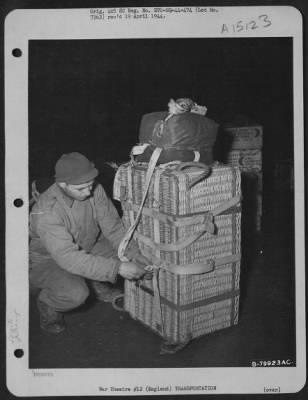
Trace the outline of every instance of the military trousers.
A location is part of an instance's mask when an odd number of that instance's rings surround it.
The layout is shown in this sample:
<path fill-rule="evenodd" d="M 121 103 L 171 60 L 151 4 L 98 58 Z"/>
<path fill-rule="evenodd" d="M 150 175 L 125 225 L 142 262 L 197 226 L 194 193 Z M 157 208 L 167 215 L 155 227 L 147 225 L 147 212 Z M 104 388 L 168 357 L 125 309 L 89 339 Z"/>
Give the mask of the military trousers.
<path fill-rule="evenodd" d="M 58 312 L 64 312 L 76 308 L 85 302 L 89 295 L 89 287 L 85 278 L 71 273 L 58 266 L 54 260 L 43 252 L 40 253 L 40 244 L 38 243 L 37 247 L 32 245 L 32 250 L 30 253 L 30 261 L 29 280 L 30 288 L 40 289 L 39 298 L 40 300 Z M 117 256 L 116 251 L 112 248 L 110 244 L 106 239 L 101 238 L 94 246 L 90 252 L 94 255 L 100 255 L 109 258 L 113 258 Z"/>

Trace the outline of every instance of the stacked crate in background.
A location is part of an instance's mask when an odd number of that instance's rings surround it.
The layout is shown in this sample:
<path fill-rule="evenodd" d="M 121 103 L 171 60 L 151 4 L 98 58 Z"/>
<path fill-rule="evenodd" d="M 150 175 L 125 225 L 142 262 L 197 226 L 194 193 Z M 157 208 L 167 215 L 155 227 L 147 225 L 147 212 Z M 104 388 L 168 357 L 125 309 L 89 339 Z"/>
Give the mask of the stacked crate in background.
<path fill-rule="evenodd" d="M 230 123 L 223 126 L 223 146 L 224 150 L 223 161 L 230 165 L 239 167 L 242 173 L 243 213 L 243 220 L 249 219 L 257 231 L 261 231 L 262 215 L 262 197 L 263 187 L 262 156 L 263 134 L 263 127 L 258 124 L 244 124 Z"/>

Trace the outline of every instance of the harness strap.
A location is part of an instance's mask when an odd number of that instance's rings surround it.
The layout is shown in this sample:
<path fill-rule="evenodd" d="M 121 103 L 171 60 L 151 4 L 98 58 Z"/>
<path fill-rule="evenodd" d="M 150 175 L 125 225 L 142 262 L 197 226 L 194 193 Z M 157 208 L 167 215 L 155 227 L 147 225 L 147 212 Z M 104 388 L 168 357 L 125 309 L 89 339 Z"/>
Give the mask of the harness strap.
<path fill-rule="evenodd" d="M 148 207 L 143 207 L 142 214 L 146 216 L 151 217 L 160 221 L 164 223 L 172 225 L 175 227 L 181 227 L 189 225 L 195 225 L 204 223 L 207 213 L 199 213 L 188 215 L 189 214 L 183 215 L 172 215 L 164 213 Z M 219 211 L 219 215 L 235 213 L 240 211 L 240 205 L 238 204 L 240 200 L 240 196 L 237 196 L 238 202 L 233 206 L 232 206 L 227 210 L 220 212 Z M 127 211 L 132 210 L 136 212 L 139 210 L 139 206 L 130 202 L 126 201 L 123 205 L 123 209 Z M 215 210 L 217 209 L 214 209 L 215 215 L 218 215 Z M 213 214 L 213 211 L 210 212 Z"/>
<path fill-rule="evenodd" d="M 203 220 L 203 224 L 199 227 L 200 231 L 194 233 L 194 234 L 182 241 L 178 241 L 177 243 L 167 243 L 169 244 L 161 243 L 156 243 L 151 239 L 146 237 L 139 232 L 136 231 L 134 234 L 136 238 L 142 242 L 156 251 L 179 251 L 185 248 L 193 243 L 201 236 L 206 232 L 213 233 L 215 232 L 215 226 L 213 222 L 213 217 L 223 212 L 232 207 L 240 201 L 240 196 L 236 196 L 225 202 L 210 212 L 205 215 Z M 189 221 L 192 222 L 192 220 Z"/>
<path fill-rule="evenodd" d="M 139 241 L 140 241 L 147 246 L 152 248 L 155 251 L 159 250 L 160 251 L 172 251 L 174 252 L 179 251 L 185 248 L 190 245 L 194 242 L 202 235 L 206 232 L 206 224 L 202 227 L 204 228 L 201 232 L 197 232 L 192 235 L 188 238 L 182 241 L 178 241 L 177 243 L 170 243 L 166 244 L 162 243 L 154 243 L 152 239 L 148 238 L 140 233 L 136 231 L 135 233 L 134 231 L 134 237 Z"/>
<path fill-rule="evenodd" d="M 128 245 L 139 222 L 144 204 L 145 202 L 150 185 L 152 176 L 159 157 L 162 150 L 161 148 L 157 147 L 152 154 L 146 176 L 145 182 L 145 186 L 143 196 L 138 213 L 134 222 L 131 226 L 126 233 L 119 246 L 118 251 L 118 256 L 121 261 L 128 261 L 127 257 L 125 256 L 125 252 Z"/>
<path fill-rule="evenodd" d="M 215 302 L 219 302 L 231 298 L 231 299 L 240 295 L 240 289 L 234 289 L 215 296 L 210 297 L 194 302 L 187 304 L 175 304 L 170 301 L 164 297 L 160 296 L 160 303 L 164 304 L 173 309 L 179 312 L 184 311 L 192 310 L 192 309 L 208 305 Z M 152 296 L 155 297 L 155 291 L 142 284 L 136 284 L 138 287 Z M 153 279 L 155 279 L 154 277 L 153 275 Z M 156 301 L 155 304 L 156 307 Z M 153 284 L 154 286 L 154 281 Z"/>
<path fill-rule="evenodd" d="M 162 308 L 160 298 L 161 298 L 159 288 L 159 268 L 154 268 L 153 271 L 153 286 L 154 304 L 155 302 L 154 308 L 155 316 L 156 314 L 157 327 L 163 337 L 164 335 L 164 324 Z"/>
<path fill-rule="evenodd" d="M 228 264 L 239 262 L 241 258 L 240 254 L 234 254 L 228 256 L 216 258 L 217 259 L 210 259 L 203 263 L 194 263 L 182 265 L 178 265 L 162 261 L 152 256 L 151 257 L 155 265 L 146 267 L 148 271 L 152 272 L 156 269 L 161 269 L 172 273 L 176 275 L 194 275 L 208 273 L 213 272 L 217 267 Z M 147 256 L 146 252 L 144 256 Z"/>

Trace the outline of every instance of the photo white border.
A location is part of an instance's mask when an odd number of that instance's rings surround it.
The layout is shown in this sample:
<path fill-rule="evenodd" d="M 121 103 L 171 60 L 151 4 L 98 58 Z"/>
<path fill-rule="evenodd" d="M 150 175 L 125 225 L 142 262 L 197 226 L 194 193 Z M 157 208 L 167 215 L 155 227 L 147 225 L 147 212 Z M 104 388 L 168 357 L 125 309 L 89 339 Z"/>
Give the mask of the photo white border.
<path fill-rule="evenodd" d="M 304 178 L 303 76 L 302 16 L 296 8 L 289 6 L 251 6 L 247 7 L 214 7 L 218 11 L 186 13 L 182 12 L 165 13 L 165 19 L 91 19 L 91 9 L 18 9 L 8 14 L 5 21 L 5 116 L 6 214 L 6 281 L 7 295 L 6 320 L 7 354 L 7 384 L 10 391 L 17 396 L 96 395 L 118 395 L 175 394 L 264 393 L 264 388 L 280 388 L 280 393 L 294 393 L 304 386 L 306 379 L 305 280 Z M 295 226 L 296 288 L 296 367 L 230 368 L 126 369 L 76 369 L 30 370 L 28 366 L 29 353 L 28 298 L 29 294 L 28 275 L 28 74 L 28 40 L 67 39 L 174 38 L 203 38 L 289 37 L 293 37 L 294 115 Z M 243 21 L 244 26 L 265 13 L 272 24 L 254 30 L 244 29 L 238 33 L 235 28 L 238 21 Z M 175 385 L 185 386 L 217 386 L 215 392 L 197 391 L 175 391 Z M 169 392 L 133 392 L 133 388 L 140 385 L 142 379 L 142 387 L 171 387 Z M 131 386 L 131 392 L 101 392 L 99 386 Z M 14 199 L 23 199 L 24 205 L 18 208 L 14 206 Z M 22 349 L 25 355 L 20 358 L 14 356 L 15 349 Z M 22 57 L 14 57 L 11 50 L 21 49 Z M 223 23 L 228 27 L 228 32 L 222 32 Z M 144 7 L 151 13 L 154 8 Z M 143 7 L 128 7 L 141 10 Z M 109 8 L 102 9 L 108 14 Z"/>

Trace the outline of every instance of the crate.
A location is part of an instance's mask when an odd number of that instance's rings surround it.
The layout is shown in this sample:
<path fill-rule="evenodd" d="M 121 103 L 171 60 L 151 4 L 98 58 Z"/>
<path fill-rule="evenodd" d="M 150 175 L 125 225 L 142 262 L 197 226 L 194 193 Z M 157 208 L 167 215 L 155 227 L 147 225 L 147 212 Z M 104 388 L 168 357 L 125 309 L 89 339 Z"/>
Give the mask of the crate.
<path fill-rule="evenodd" d="M 202 172 L 199 168 L 192 167 L 179 171 L 175 164 L 156 167 L 138 226 L 134 236 L 142 253 L 150 259 L 154 269 L 153 279 L 136 282 L 125 280 L 125 308 L 132 317 L 149 327 L 170 343 L 183 343 L 202 335 L 238 324 L 241 241 L 241 211 L 240 207 L 241 185 L 241 177 L 239 168 L 220 165 L 214 166 L 209 176 L 192 186 Z M 141 201 L 147 167 L 147 163 L 128 163 L 120 167 L 116 175 L 114 189 L 114 197 L 122 202 L 124 224 L 128 228 L 135 220 Z"/>
<path fill-rule="evenodd" d="M 236 150 L 261 149 L 263 145 L 263 127 L 259 125 L 239 126 L 235 126 L 231 124 L 226 124 L 223 129 L 224 142 L 228 149 Z"/>
<path fill-rule="evenodd" d="M 238 166 L 242 172 L 262 172 L 262 154 L 261 150 L 249 149 L 251 150 L 233 150 L 229 151 L 226 155 L 226 163 L 233 166 Z"/>

